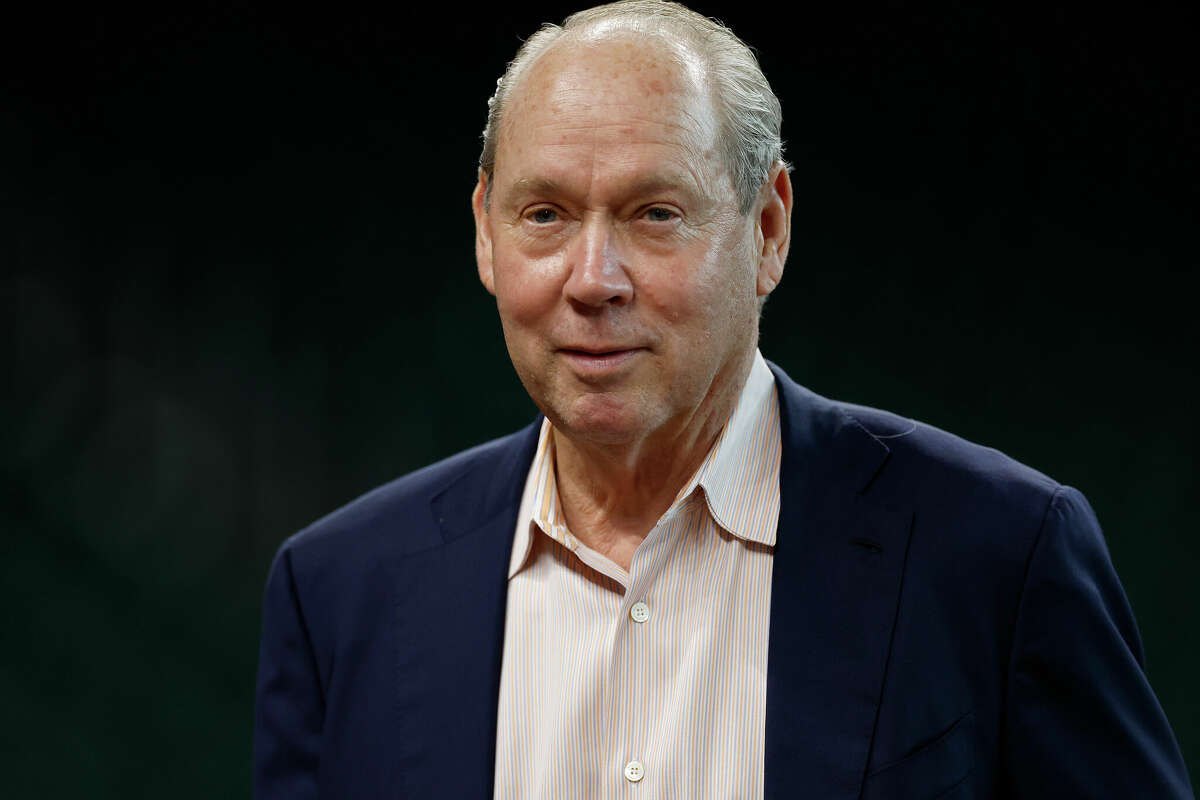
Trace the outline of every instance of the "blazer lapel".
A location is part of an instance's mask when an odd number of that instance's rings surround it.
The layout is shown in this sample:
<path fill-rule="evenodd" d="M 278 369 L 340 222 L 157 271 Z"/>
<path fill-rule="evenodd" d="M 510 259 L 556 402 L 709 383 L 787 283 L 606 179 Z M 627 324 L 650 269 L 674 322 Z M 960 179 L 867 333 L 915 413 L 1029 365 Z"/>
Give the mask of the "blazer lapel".
<path fill-rule="evenodd" d="M 492 793 L 497 705 L 501 667 L 507 569 L 521 492 L 537 439 L 539 421 L 493 452 L 485 453 L 453 483 L 433 496 L 431 507 L 442 536 L 442 545 L 407 557 L 397 565 L 395 615 L 398 648 L 396 697 L 403 736 L 398 745 L 397 774 L 401 783 L 414 797 L 490 797 Z"/>
<path fill-rule="evenodd" d="M 881 694 L 911 525 L 911 512 L 877 507 L 865 491 L 889 454 L 886 446 L 830 402 L 796 385 L 773 364 L 779 392 L 783 446 L 779 532 L 774 555 L 767 681 L 765 797 L 853 798 L 859 795 Z"/>

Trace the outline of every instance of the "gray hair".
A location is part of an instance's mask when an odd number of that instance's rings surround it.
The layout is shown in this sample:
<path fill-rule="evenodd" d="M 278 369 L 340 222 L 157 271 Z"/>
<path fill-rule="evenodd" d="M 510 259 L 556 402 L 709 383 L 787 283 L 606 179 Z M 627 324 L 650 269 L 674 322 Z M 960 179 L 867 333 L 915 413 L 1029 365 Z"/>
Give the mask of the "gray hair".
<path fill-rule="evenodd" d="M 488 114 L 478 168 L 488 179 L 484 203 L 489 203 L 498 140 L 509 93 L 527 68 L 564 34 L 584 34 L 602 27 L 665 36 L 688 47 L 706 64 L 719 122 L 718 144 L 736 191 L 740 212 L 748 214 L 758 197 L 774 163 L 782 160 L 781 122 L 782 116 L 779 102 L 764 75 L 752 50 L 721 22 L 703 16 L 679 4 L 662 0 L 624 0 L 571 14 L 561 26 L 548 23 L 524 42 L 498 81 L 496 91 L 488 103 Z"/>

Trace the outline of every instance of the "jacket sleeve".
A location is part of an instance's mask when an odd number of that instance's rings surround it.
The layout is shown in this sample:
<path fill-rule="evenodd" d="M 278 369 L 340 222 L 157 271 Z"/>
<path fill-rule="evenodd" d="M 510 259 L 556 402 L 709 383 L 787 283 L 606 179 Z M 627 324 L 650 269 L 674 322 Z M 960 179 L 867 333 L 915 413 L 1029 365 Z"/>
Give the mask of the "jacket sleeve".
<path fill-rule="evenodd" d="M 324 714 L 324 699 L 311 640 L 300 605 L 294 578 L 289 543 L 285 543 L 276 556 L 270 571 L 264 596 L 263 621 L 257 682 L 254 739 L 254 789 L 257 800 L 303 800 L 317 797 L 317 779 Z"/>
<path fill-rule="evenodd" d="M 1013 797 L 1108 797 L 1193 798 L 1192 791 L 1178 745 L 1146 677 L 1141 641 L 1132 612 L 1109 557 L 1096 517 L 1082 493 L 1062 486 L 1051 501 L 1027 568 L 1015 630 L 1008 682 L 1002 757 Z"/>

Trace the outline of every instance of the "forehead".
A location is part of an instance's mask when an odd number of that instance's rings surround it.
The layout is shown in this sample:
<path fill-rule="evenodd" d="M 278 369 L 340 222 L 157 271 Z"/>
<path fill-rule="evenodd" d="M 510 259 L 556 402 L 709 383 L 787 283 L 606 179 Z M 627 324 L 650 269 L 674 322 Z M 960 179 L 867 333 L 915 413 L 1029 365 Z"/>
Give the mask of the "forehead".
<path fill-rule="evenodd" d="M 501 171 L 506 161 L 522 163 L 531 159 L 552 160 L 590 151 L 597 159 L 609 161 L 656 148 L 669 161 L 693 162 L 710 160 L 715 149 L 717 123 L 715 110 L 699 59 L 686 49 L 657 36 L 623 33 L 583 39 L 561 39 L 526 67 L 507 105 L 498 148 L 497 167 Z"/>
<path fill-rule="evenodd" d="M 667 88 L 662 82 L 663 77 L 674 79 L 676 88 L 703 83 L 703 65 L 693 51 L 681 41 L 669 37 L 665 34 L 616 29 L 564 33 L 547 47 L 523 70 L 516 89 L 525 93 L 544 91 L 566 75 L 580 80 L 591 76 L 604 81 L 631 82 L 653 90 L 651 84 L 658 83 L 660 88 Z"/>

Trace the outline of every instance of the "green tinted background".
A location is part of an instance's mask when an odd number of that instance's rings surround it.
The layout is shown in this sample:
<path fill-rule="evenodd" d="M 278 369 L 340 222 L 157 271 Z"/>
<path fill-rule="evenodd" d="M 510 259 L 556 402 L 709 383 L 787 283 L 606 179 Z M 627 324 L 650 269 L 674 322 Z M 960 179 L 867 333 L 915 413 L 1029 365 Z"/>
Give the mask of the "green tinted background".
<path fill-rule="evenodd" d="M 246 796 L 249 792 L 253 689 L 262 583 L 273 551 L 288 534 L 380 482 L 527 423 L 534 412 L 508 363 L 491 300 L 475 280 L 469 200 L 486 100 L 519 38 L 572 9 L 553 3 L 500 18 L 335 8 L 310 16 L 244 10 L 71 15 L 54 10 L 7 22 L 0 36 L 0 247 L 3 353 L 2 629 L 0 756 L 10 797 Z M 748 4 L 700 4 L 754 44 L 782 101 L 797 198 L 788 274 L 765 312 L 761 349 L 803 383 L 828 396 L 889 408 L 998 448 L 1085 492 L 1097 510 L 1145 638 L 1149 674 L 1192 768 L 1200 761 L 1196 573 L 1198 561 L 1195 298 L 1198 120 L 1195 86 L 1185 80 L 1195 20 L 1180 13 L 1001 15 L 961 3 L 932 12 L 817 9 L 785 15 Z"/>

